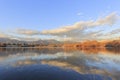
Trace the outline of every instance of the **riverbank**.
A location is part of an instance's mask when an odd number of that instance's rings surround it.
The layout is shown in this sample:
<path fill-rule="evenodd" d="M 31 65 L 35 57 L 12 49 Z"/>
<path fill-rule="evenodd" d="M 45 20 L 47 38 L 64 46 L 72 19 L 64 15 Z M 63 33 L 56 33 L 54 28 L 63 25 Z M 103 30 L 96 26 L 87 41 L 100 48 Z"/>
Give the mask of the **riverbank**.
<path fill-rule="evenodd" d="M 46 45 L 47 44 L 16 44 L 18 43 L 14 44 L 16 43 L 11 44 L 9 43 L 10 44 L 6 43 L 0 43 L 0 48 L 68 48 L 66 47 L 72 48 L 70 47 L 75 48 L 83 48 L 81 49 L 88 48 L 105 48 L 103 47 L 110 48 L 120 48 L 120 40 L 115 40 L 111 41 L 90 41 L 76 42 L 71 42 L 73 43 L 67 42 L 56 44 L 54 44 L 50 43 Z"/>

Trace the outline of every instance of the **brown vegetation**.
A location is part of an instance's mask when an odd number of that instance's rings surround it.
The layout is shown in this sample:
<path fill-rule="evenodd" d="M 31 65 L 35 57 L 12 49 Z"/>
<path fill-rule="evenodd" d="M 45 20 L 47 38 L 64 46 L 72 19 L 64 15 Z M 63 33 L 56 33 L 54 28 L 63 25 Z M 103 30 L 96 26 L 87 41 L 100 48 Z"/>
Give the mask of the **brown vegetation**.
<path fill-rule="evenodd" d="M 107 43 L 105 47 L 109 47 L 120 48 L 120 40 L 114 40 L 112 41 Z"/>
<path fill-rule="evenodd" d="M 40 47 L 38 48 L 45 47 L 43 48 L 48 47 L 63 47 L 64 48 L 68 47 L 71 48 L 69 47 L 74 48 L 86 49 L 89 48 L 101 48 L 105 47 L 109 48 L 110 47 L 115 48 L 119 48 L 120 46 L 120 41 L 119 40 L 116 40 L 112 41 L 100 41 L 102 42 L 98 41 L 87 41 L 81 42 L 69 43 L 65 43 L 51 44 L 53 43 L 49 44 L 45 45 L 47 44 L 32 44 L 22 43 L 24 44 L 16 43 L 17 44 L 13 43 L 0 43 L 0 47 L 38 47 L 36 48 Z"/>
<path fill-rule="evenodd" d="M 91 47 L 92 48 L 101 47 L 105 47 L 106 43 L 104 42 L 92 41 L 83 41 L 85 42 L 77 43 L 64 44 L 63 47 L 72 47 L 81 48 L 82 49 Z"/>

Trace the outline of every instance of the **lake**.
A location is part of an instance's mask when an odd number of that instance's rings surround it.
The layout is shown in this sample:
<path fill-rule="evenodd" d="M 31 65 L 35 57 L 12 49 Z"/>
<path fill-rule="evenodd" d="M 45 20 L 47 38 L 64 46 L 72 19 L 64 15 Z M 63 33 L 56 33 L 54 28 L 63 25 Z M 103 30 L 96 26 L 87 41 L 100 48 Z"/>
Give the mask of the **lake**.
<path fill-rule="evenodd" d="M 78 49 L 68 48 L 64 49 L 60 48 L 47 48 L 43 49 L 33 48 L 0 48 L 0 80 L 120 80 L 120 53 L 119 49 L 105 49 L 103 48 L 91 49 L 85 48 L 87 49 Z"/>

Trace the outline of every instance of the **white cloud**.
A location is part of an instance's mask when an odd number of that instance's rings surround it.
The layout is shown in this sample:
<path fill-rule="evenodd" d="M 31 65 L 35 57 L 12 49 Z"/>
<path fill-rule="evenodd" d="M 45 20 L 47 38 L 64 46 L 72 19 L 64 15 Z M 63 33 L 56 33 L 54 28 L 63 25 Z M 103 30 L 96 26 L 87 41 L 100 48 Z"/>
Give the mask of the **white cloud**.
<path fill-rule="evenodd" d="M 8 38 L 8 35 L 1 33 L 0 34 L 0 38 Z"/>
<path fill-rule="evenodd" d="M 29 36 L 40 34 L 40 32 L 38 31 L 32 30 L 22 29 L 18 29 L 17 28 L 16 33 L 26 35 L 31 35 Z"/>
<path fill-rule="evenodd" d="M 118 29 L 115 29 L 103 35 L 104 36 L 114 36 L 120 34 L 120 28 L 116 28 Z"/>
<path fill-rule="evenodd" d="M 79 13 L 81 12 L 77 13 L 78 16 L 82 16 L 83 14 L 84 13 Z"/>
<path fill-rule="evenodd" d="M 111 13 L 111 14 L 107 16 L 104 18 L 98 19 L 95 21 L 92 20 L 88 21 L 81 21 L 74 24 L 70 26 L 65 26 L 57 29 L 49 30 L 45 30 L 40 33 L 45 34 L 50 34 L 55 35 L 56 33 L 56 35 L 68 32 L 76 30 L 83 30 L 89 28 L 93 27 L 91 28 L 98 26 L 110 25 L 111 27 L 114 23 L 115 25 L 115 23 L 118 19 L 118 15 L 115 13 Z"/>
<path fill-rule="evenodd" d="M 96 28 L 94 27 L 99 27 L 107 25 L 111 27 L 113 25 L 119 20 L 120 16 L 115 13 L 111 13 L 111 14 L 103 18 L 99 18 L 94 21 L 95 20 L 84 21 L 76 22 L 75 24 L 68 26 L 61 27 L 56 29 L 49 30 L 37 31 L 33 30 L 19 29 L 15 32 L 19 33 L 17 34 L 28 35 L 26 36 L 30 35 L 28 36 L 41 35 L 56 36 L 60 38 L 61 40 L 66 34 L 66 39 L 71 39 L 69 40 L 73 39 L 76 40 L 91 39 L 99 39 L 99 37 L 101 37 L 103 35 L 102 30 L 95 31 L 87 33 L 85 32 L 86 30 L 91 28 L 92 29 Z"/>

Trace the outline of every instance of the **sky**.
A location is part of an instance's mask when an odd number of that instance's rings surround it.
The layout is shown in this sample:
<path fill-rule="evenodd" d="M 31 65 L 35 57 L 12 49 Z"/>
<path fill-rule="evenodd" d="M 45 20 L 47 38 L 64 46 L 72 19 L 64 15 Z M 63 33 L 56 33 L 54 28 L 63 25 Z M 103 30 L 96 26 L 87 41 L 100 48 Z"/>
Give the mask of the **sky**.
<path fill-rule="evenodd" d="M 88 40 L 107 40 L 119 38 L 120 34 L 120 9 L 119 4 L 120 6 L 120 1 L 118 0 L 117 1 L 111 0 L 63 0 L 0 0 L 0 38 L 6 38 L 22 40 L 31 40 L 48 39 L 65 40 L 79 41 Z"/>

